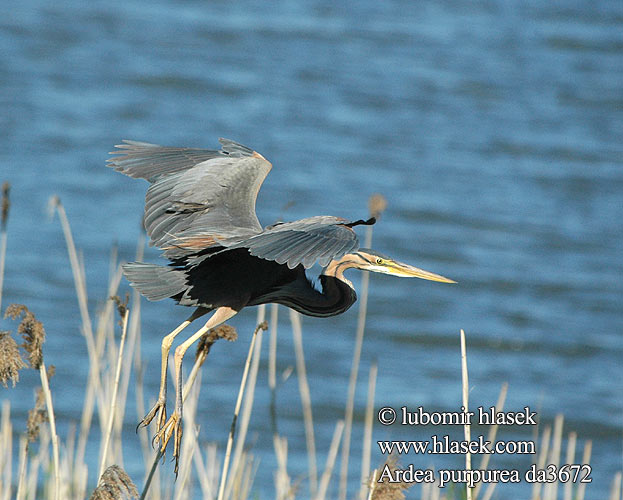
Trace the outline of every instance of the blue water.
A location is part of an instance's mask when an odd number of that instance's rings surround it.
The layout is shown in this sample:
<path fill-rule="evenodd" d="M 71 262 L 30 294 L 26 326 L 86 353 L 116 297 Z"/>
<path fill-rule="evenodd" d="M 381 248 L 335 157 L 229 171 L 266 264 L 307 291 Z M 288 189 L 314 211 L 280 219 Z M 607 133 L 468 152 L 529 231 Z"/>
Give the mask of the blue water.
<path fill-rule="evenodd" d="M 454 286 L 372 275 L 368 320 L 357 399 L 350 494 L 359 487 L 359 458 L 367 371 L 373 359 L 379 363 L 376 405 L 420 406 L 439 411 L 455 411 L 460 407 L 459 328 L 466 330 L 472 406 L 494 404 L 502 382 L 509 382 L 507 409 L 535 408 L 543 424 L 564 413 L 565 432 L 576 431 L 581 444 L 592 439 L 593 481 L 586 498 L 605 498 L 615 472 L 622 467 L 623 409 L 623 223 L 623 3 L 615 1 L 507 2 L 503 0 L 339 3 L 323 0 L 304 2 L 104 2 L 26 0 L 12 5 L 0 21 L 0 178 L 13 184 L 3 305 L 25 302 L 47 326 L 46 361 L 58 368 L 53 384 L 62 433 L 79 414 L 82 381 L 89 368 L 64 241 L 58 223 L 45 219 L 47 197 L 57 193 L 65 205 L 84 260 L 93 316 L 105 298 L 111 246 L 118 244 L 121 259 L 133 259 L 146 185 L 104 168 L 107 152 L 124 138 L 174 145 L 216 147 L 219 136 L 235 139 L 262 153 L 275 165 L 257 200 L 261 223 L 327 213 L 355 219 L 366 217 L 368 196 L 378 191 L 386 196 L 389 206 L 374 230 L 374 249 L 460 281 Z M 321 467 L 337 420 L 343 415 L 356 323 L 356 308 L 329 320 L 304 318 L 305 346 Z M 242 336 L 236 345 L 218 345 L 204 369 L 200 439 L 224 444 L 255 313 L 248 310 L 232 321 Z M 254 452 L 261 460 L 254 487 L 263 499 L 272 496 L 274 462 L 268 415 L 266 365 L 262 364 L 251 432 Z M 168 302 L 143 305 L 143 354 L 149 361 L 146 392 L 156 395 L 160 337 L 188 315 L 188 311 Z M 297 478 L 307 473 L 297 381 L 292 376 L 278 391 L 279 430 L 288 437 L 290 475 Z M 130 395 L 126 417 L 125 468 L 141 484 L 142 459 L 136 452 L 134 397 Z M 3 391 L 18 418 L 29 410 L 36 377 L 25 372 L 17 389 Z M 436 430 L 375 425 L 373 439 L 426 439 Z M 295 364 L 286 313 L 281 311 L 278 370 Z M 461 456 L 411 456 L 402 461 L 420 467 L 461 467 Z M 529 495 L 529 485 L 498 485 L 497 496 Z M 525 427 L 502 431 L 500 439 L 530 435 Z M 512 466 L 513 459 L 493 457 L 491 467 Z M 373 467 L 384 460 L 374 447 Z M 157 251 L 149 250 L 147 260 L 158 261 Z M 3 330 L 15 327 L 3 319 Z"/>

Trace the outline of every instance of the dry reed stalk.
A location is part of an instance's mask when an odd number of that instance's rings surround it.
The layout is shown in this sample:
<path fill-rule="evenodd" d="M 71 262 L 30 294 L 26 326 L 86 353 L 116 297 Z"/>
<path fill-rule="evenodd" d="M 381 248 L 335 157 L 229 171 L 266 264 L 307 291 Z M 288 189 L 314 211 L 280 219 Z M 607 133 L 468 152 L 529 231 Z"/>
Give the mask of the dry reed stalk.
<path fill-rule="evenodd" d="M 209 456 L 210 450 L 209 445 L 206 451 L 206 459 L 205 461 L 199 447 L 196 448 L 196 452 L 193 456 L 193 461 L 196 471 L 196 479 L 198 480 L 202 495 L 202 498 L 209 499 L 213 499 L 215 495 L 211 487 L 211 477 L 209 474 L 209 463 L 205 463 L 210 460 Z"/>
<path fill-rule="evenodd" d="M 129 310 L 124 303 L 122 305 L 117 297 L 117 305 L 122 316 L 122 332 L 119 345 L 117 362 L 115 370 L 114 381 L 109 409 L 108 420 L 104 434 L 104 443 L 101 455 L 98 477 L 101 477 L 105 470 L 108 458 L 108 450 L 113 430 L 114 418 L 117 412 L 117 400 L 122 363 L 129 316 Z"/>
<path fill-rule="evenodd" d="M 563 418 L 561 414 L 555 416 L 554 424 L 554 428 L 552 440 L 552 444 L 547 464 L 549 465 L 553 464 L 557 466 L 560 464 L 560 457 L 562 444 Z M 558 481 L 546 483 L 543 492 L 543 500 L 556 500 L 557 497 Z"/>
<path fill-rule="evenodd" d="M 508 383 L 504 382 L 502 385 L 495 407 L 496 413 L 504 411 L 503 410 L 508 389 Z M 487 438 L 488 442 L 495 443 L 498 428 L 498 424 L 494 424 L 490 428 Z M 491 454 L 484 454 L 479 467 L 482 470 L 487 470 Z M 483 499 L 491 498 L 492 495 L 497 483 L 493 482 L 488 485 L 487 490 Z M 473 499 L 477 500 L 480 491 L 483 483 L 478 483 L 474 489 L 473 495 Z"/>
<path fill-rule="evenodd" d="M 54 499 L 59 500 L 60 498 L 60 489 L 61 485 L 60 480 L 60 469 L 59 450 L 58 437 L 56 431 L 56 425 L 51 393 L 49 385 L 48 375 L 45 368 L 45 364 L 42 359 L 39 370 L 48 416 L 53 453 L 54 481 Z"/>
<path fill-rule="evenodd" d="M 278 316 L 279 306 L 271 303 L 270 334 L 269 349 L 268 372 L 268 384 L 270 392 L 270 415 L 273 437 L 273 446 L 278 467 L 275 473 L 275 496 L 277 500 L 281 500 L 290 499 L 294 497 L 291 481 L 287 471 L 287 439 L 280 437 L 278 432 L 276 402 L 276 391 L 277 387 L 276 376 L 276 364 L 278 321 Z"/>
<path fill-rule="evenodd" d="M 316 453 L 313 422 L 311 399 L 309 386 L 307 380 L 304 354 L 302 342 L 302 331 L 300 317 L 296 311 L 289 309 L 290 315 L 296 360 L 297 375 L 299 383 L 299 389 L 303 411 L 308 457 L 310 496 L 315 497 L 317 490 L 317 476 Z"/>
<path fill-rule="evenodd" d="M 236 425 L 242 402 L 242 396 L 243 396 L 250 367 L 251 359 L 254 353 L 254 348 L 258 332 L 262 329 L 265 329 L 265 324 L 261 325 L 258 325 L 254 331 L 248 353 L 244 368 L 243 373 L 235 408 L 234 415 L 230 429 L 223 465 L 219 487 L 218 500 L 223 500 L 224 496 L 231 452 Z"/>
<path fill-rule="evenodd" d="M 0 427 L 0 498 L 3 500 L 9 500 L 11 496 L 12 474 L 12 455 L 13 439 L 12 441 L 13 432 L 10 417 L 10 402 L 6 399 L 2 404 L 2 413 Z"/>
<path fill-rule="evenodd" d="M 26 494 L 28 499 L 34 499 L 37 492 L 39 471 L 43 464 L 49 461 L 48 459 L 50 440 L 50 436 L 47 427 L 42 427 L 39 434 L 40 444 L 39 449 L 35 456 L 31 460 L 31 465 L 27 479 Z"/>
<path fill-rule="evenodd" d="M 348 468 L 355 394 L 363 342 L 367 312 L 367 308 L 370 272 L 363 272 L 361 287 L 361 294 L 359 306 L 355 345 L 354 349 L 349 382 L 347 400 L 345 410 L 345 430 L 343 442 L 340 473 L 339 500 L 345 500 L 347 495 L 348 479 Z M 378 218 L 385 209 L 388 204 L 382 195 L 376 194 L 369 198 L 369 212 L 371 217 Z M 364 244 L 364 248 L 370 248 L 372 243 L 373 226 L 369 225 L 366 229 Z"/>
<path fill-rule="evenodd" d="M 98 316 L 98 323 L 95 338 L 90 335 L 85 335 L 89 360 L 89 374 L 85 391 L 85 398 L 82 410 L 75 464 L 83 463 L 95 408 L 95 403 L 97 400 L 98 416 L 101 427 L 108 420 L 106 412 L 107 408 L 102 379 L 102 364 L 100 360 L 104 357 L 106 330 L 112 322 L 114 306 L 113 301 L 106 301 L 104 308 Z M 112 276 L 108 284 L 107 297 L 115 296 L 121 279 L 121 269 L 118 268 L 117 273 Z"/>
<path fill-rule="evenodd" d="M 373 422 L 374 412 L 374 403 L 376 382 L 378 370 L 377 362 L 373 362 L 370 369 L 368 381 L 368 392 L 364 428 L 363 445 L 361 465 L 361 475 L 360 480 L 361 486 L 359 496 L 361 500 L 365 499 L 367 488 L 366 481 L 370 474 L 370 466 Z"/>
<path fill-rule="evenodd" d="M 278 314 L 279 308 L 278 304 L 271 304 L 270 330 L 268 368 L 268 385 L 270 393 L 270 414 L 273 438 L 278 434 L 276 404 L 276 390 L 277 386 L 276 379 L 276 367 L 277 345 L 278 321 Z"/>
<path fill-rule="evenodd" d="M 441 488 L 439 487 L 432 489 L 432 494 L 430 500 L 440 500 L 441 498 Z M 444 494 L 444 499 L 446 499 L 446 497 Z"/>
<path fill-rule="evenodd" d="M 575 452 L 577 440 L 577 435 L 575 432 L 571 432 L 568 439 L 567 444 L 567 452 L 565 458 L 565 464 L 571 464 L 575 463 Z M 569 481 L 564 484 L 564 491 L 563 500 L 572 500 L 573 486 L 573 481 Z"/>
<path fill-rule="evenodd" d="M 589 440 L 585 442 L 581 464 L 589 464 L 591 455 L 592 447 L 592 441 Z M 580 482 L 577 492 L 576 496 L 576 500 L 584 500 L 586 485 L 588 483 Z"/>
<path fill-rule="evenodd" d="M 263 326 L 259 331 L 258 330 L 255 348 L 252 358 L 252 362 L 248 382 L 248 386 L 245 392 L 244 401 L 241 414 L 239 421 L 239 428 L 231 468 L 232 473 L 226 489 L 226 497 L 230 499 L 233 486 L 234 478 L 238 476 L 241 470 L 243 450 L 252 411 L 261 351 L 263 336 L 263 330 L 268 330 L 268 325 L 265 320 L 266 305 L 259 305 L 257 313 L 256 324 Z"/>
<path fill-rule="evenodd" d="M 27 458 L 28 450 L 28 441 L 25 435 L 20 435 L 19 451 L 19 463 L 18 482 L 16 496 L 16 500 L 23 500 L 25 492 L 24 489 L 24 480 L 26 476 L 27 471 L 28 457 Z"/>
<path fill-rule="evenodd" d="M 137 380 L 136 381 L 135 389 L 136 409 L 138 418 L 146 414 L 145 405 L 144 407 L 143 374 L 144 372 L 141 360 L 135 357 L 135 361 L 134 366 Z M 144 464 L 146 464 L 150 461 L 152 448 L 150 446 L 150 442 L 147 428 L 139 426 L 136 431 L 139 437 Z M 151 481 L 155 481 L 154 489 L 158 492 L 160 488 L 159 481 L 159 473 L 155 478 L 151 477 Z M 150 471 L 146 469 L 144 480 L 147 481 L 150 474 Z"/>
<path fill-rule="evenodd" d="M 63 204 L 58 196 L 52 196 L 48 203 L 49 212 L 53 216 L 54 212 L 58 213 L 65 239 L 70 260 L 79 306 L 81 316 L 84 330 L 84 334 L 93 340 L 93 335 L 92 326 L 88 310 L 86 286 L 84 275 L 81 271 L 81 267 L 79 261 L 70 226 Z"/>
<path fill-rule="evenodd" d="M 86 394 L 81 421 L 81 429 L 75 463 L 79 464 L 83 460 L 89 432 L 91 425 L 91 420 L 94 404 L 95 392 L 97 393 L 99 402 L 98 408 L 104 408 L 104 398 L 100 388 L 100 365 L 99 361 L 103 347 L 101 343 L 97 346 L 88 309 L 88 302 L 84 267 L 79 258 L 73 238 L 70 225 L 64 207 L 57 195 L 49 199 L 48 207 L 51 215 L 58 213 L 65 239 L 73 276 L 82 322 L 82 332 L 85 337 L 89 359 L 90 370 Z M 100 411 L 100 422 L 104 421 L 104 415 Z"/>
<path fill-rule="evenodd" d="M 551 434 L 551 426 L 546 426 L 543 431 L 542 435 L 541 440 L 540 450 L 537 458 L 536 467 L 539 469 L 543 469 L 545 465 L 549 450 L 549 445 Z M 532 489 L 532 493 L 530 498 L 535 499 L 540 499 L 541 495 L 542 483 L 534 482 Z"/>
<path fill-rule="evenodd" d="M 129 321 L 128 329 L 127 346 L 128 358 L 126 362 L 128 369 L 123 371 L 120 393 L 120 402 L 119 407 L 120 411 L 117 420 L 119 426 L 118 431 L 120 435 L 123 424 L 130 378 L 132 362 L 135 356 L 135 351 L 140 342 L 140 327 L 141 309 L 140 292 L 134 288 L 132 288 L 131 296 L 132 310 L 133 311 Z M 141 237 L 137 246 L 136 261 L 139 262 L 143 260 L 143 250 L 144 246 L 143 241 L 144 237 Z"/>
<path fill-rule="evenodd" d="M 336 425 L 329 450 L 325 467 L 325 469 L 321 477 L 318 490 L 316 497 L 317 500 L 325 500 L 326 494 L 338 451 L 344 427 L 344 420 L 339 420 Z"/>
<path fill-rule="evenodd" d="M 617 472 L 614 477 L 613 480 L 610 492 L 609 500 L 620 500 L 623 498 L 622 493 L 622 472 Z"/>
<path fill-rule="evenodd" d="M 184 404 L 184 411 L 183 415 L 185 428 L 191 430 L 183 434 L 182 439 L 180 456 L 180 465 L 179 469 L 180 473 L 176 481 L 175 488 L 175 500 L 181 500 L 192 497 L 190 480 L 192 469 L 192 461 L 197 449 L 197 441 L 199 433 L 198 427 L 195 424 L 195 419 L 196 411 L 200 389 L 200 372 L 198 372 L 198 377 L 199 383 L 193 385 Z"/>
<path fill-rule="evenodd" d="M 25 440 L 21 441 L 23 444 L 23 454 L 24 458 L 23 467 L 20 467 L 20 471 L 18 479 L 17 498 L 21 498 L 25 497 L 26 493 L 29 489 L 25 482 L 28 459 L 29 442 L 34 442 L 37 438 L 41 436 L 40 431 L 40 425 L 47 420 L 43 391 L 40 387 L 36 392 L 36 399 L 34 408 L 29 411 L 27 422 L 27 430 L 25 436 Z M 34 478 L 36 482 L 38 464 L 35 461 L 31 469 L 31 473 L 29 477 L 29 486 Z M 43 438 L 41 438 L 40 453 L 43 453 Z M 35 472 L 32 472 L 33 468 Z"/>
<path fill-rule="evenodd" d="M 465 335 L 463 328 L 460 331 L 461 357 L 462 387 L 463 412 L 468 412 L 469 391 L 468 374 Z M 468 422 L 464 427 L 465 442 L 471 442 L 471 427 Z M 466 470 L 471 471 L 471 453 L 468 451 L 465 456 Z M 466 496 L 467 500 L 472 500 L 472 488 L 466 487 Z"/>
<path fill-rule="evenodd" d="M 490 483 L 485 491 L 485 493 L 482 500 L 489 500 L 491 499 L 497 483 Z"/>
<path fill-rule="evenodd" d="M 275 476 L 275 498 L 279 500 L 294 499 L 294 491 L 292 487 L 290 478 L 287 472 L 287 438 L 278 436 L 277 434 L 273 434 L 273 444 L 278 467 Z"/>
<path fill-rule="evenodd" d="M 374 469 L 369 482 L 368 484 L 369 492 L 367 498 L 367 500 L 371 500 L 373 495 L 376 483 L 376 479 L 378 475 L 378 469 Z"/>

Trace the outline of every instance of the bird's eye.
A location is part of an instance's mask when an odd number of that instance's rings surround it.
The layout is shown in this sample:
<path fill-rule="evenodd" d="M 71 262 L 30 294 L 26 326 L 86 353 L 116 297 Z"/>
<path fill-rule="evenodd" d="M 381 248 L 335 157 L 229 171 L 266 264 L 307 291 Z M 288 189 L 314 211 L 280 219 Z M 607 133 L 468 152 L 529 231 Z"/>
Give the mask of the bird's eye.
<path fill-rule="evenodd" d="M 376 264 L 380 264 L 379 265 L 383 264 L 383 259 L 381 258 L 377 258 L 376 260 Z"/>

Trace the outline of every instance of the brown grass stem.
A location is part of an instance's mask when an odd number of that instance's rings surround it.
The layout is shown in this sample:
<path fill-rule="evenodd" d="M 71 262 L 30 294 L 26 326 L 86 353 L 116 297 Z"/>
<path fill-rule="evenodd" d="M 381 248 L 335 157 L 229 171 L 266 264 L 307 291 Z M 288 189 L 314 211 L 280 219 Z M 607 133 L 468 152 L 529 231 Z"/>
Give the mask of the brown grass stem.
<path fill-rule="evenodd" d="M 310 496 L 315 497 L 317 490 L 318 481 L 317 476 L 316 451 L 311 400 L 309 385 L 307 380 L 305 362 L 302 340 L 302 332 L 300 316 L 296 311 L 289 309 L 292 329 L 296 361 L 297 375 L 303 410 L 304 421 L 308 458 Z"/>

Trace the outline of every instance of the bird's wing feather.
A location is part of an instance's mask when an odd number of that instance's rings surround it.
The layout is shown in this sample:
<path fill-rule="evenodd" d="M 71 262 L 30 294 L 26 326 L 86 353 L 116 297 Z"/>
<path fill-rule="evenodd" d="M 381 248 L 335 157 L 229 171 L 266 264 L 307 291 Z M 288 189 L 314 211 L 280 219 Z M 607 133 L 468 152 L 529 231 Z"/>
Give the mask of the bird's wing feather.
<path fill-rule="evenodd" d="M 352 223 L 342 218 L 330 216 L 316 216 L 292 222 L 282 223 L 268 228 L 261 233 L 242 240 L 233 240 L 225 241 L 224 245 L 229 249 L 238 248 L 247 248 L 252 255 L 269 260 L 273 260 L 280 264 L 285 264 L 292 269 L 301 264 L 306 268 L 310 268 L 316 262 L 325 267 L 332 260 L 339 258 L 348 253 L 356 251 L 360 246 L 356 234 L 351 228 Z"/>
<path fill-rule="evenodd" d="M 162 146 L 144 142 L 124 140 L 122 144 L 114 146 L 119 150 L 110 152 L 115 156 L 107 161 L 108 166 L 133 178 L 142 178 L 154 183 L 161 176 L 189 169 L 205 161 L 225 156 L 235 157 L 252 156 L 254 152 L 247 147 L 227 139 L 218 139 L 222 146 L 222 150 L 213 150 Z"/>
<path fill-rule="evenodd" d="M 144 219 L 145 228 L 151 239 L 151 244 L 165 250 L 164 255 L 169 258 L 178 258 L 205 248 L 221 244 L 221 240 L 248 238 L 261 232 L 262 228 L 255 213 L 255 202 L 260 188 L 272 165 L 259 154 L 246 147 L 228 140 L 220 139 L 223 149 L 219 151 L 164 147 L 143 143 L 127 142 L 121 157 L 110 160 L 110 166 L 130 176 L 148 179 L 151 183 L 146 195 Z"/>

